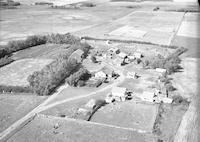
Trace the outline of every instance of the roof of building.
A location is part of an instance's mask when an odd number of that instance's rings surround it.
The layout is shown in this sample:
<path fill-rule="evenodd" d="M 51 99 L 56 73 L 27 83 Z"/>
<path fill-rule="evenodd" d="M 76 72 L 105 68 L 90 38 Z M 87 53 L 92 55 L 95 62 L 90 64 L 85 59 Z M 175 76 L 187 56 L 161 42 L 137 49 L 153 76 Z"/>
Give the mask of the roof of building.
<path fill-rule="evenodd" d="M 78 49 L 71 54 L 69 59 L 74 59 L 72 58 L 81 59 L 81 56 L 85 53 L 80 49 Z"/>
<path fill-rule="evenodd" d="M 97 72 L 95 73 L 95 77 L 106 77 L 106 74 L 102 71 Z"/>
<path fill-rule="evenodd" d="M 118 55 L 119 57 L 124 58 L 128 55 L 127 54 L 123 52 L 120 52 Z"/>
<path fill-rule="evenodd" d="M 79 49 L 78 49 L 77 50 L 72 53 L 72 54 L 76 54 L 80 56 L 81 56 L 84 54 L 83 50 Z"/>

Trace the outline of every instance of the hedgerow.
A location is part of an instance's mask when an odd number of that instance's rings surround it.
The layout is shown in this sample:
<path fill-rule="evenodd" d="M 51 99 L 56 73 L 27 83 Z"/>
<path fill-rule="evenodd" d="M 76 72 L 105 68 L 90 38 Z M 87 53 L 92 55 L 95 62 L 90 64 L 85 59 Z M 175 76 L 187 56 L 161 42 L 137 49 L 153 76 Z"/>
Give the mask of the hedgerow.
<path fill-rule="evenodd" d="M 4 57 L 4 56 L 12 54 L 14 52 L 28 48 L 39 45 L 48 43 L 59 44 L 71 44 L 69 45 L 80 43 L 80 38 L 77 37 L 72 35 L 69 33 L 66 34 L 55 34 L 40 36 L 42 35 L 37 35 L 29 36 L 24 40 L 17 40 L 8 42 L 8 43 L 9 44 L 0 46 L 0 58 Z"/>
<path fill-rule="evenodd" d="M 79 44 L 75 44 L 70 47 L 67 51 L 66 54 L 64 54 L 58 57 L 55 61 L 44 67 L 41 71 L 37 71 L 28 77 L 28 81 L 30 85 L 30 86 L 34 91 L 36 93 L 39 95 L 50 95 L 63 81 L 73 73 L 79 69 L 81 64 L 76 62 L 76 60 L 74 59 L 68 60 L 68 59 L 73 52 L 78 49 L 82 49 L 86 55 L 88 53 L 90 46 L 80 43 Z"/>
<path fill-rule="evenodd" d="M 5 55 L 9 55 L 14 52 L 28 48 L 38 45 L 45 44 L 46 42 L 46 37 L 44 36 L 38 36 L 36 35 L 32 36 L 27 37 L 27 39 L 23 40 L 19 40 L 7 42 L 9 43 L 6 45 L 1 46 L 0 51 L 0 58 L 4 57 Z"/>
<path fill-rule="evenodd" d="M 0 68 L 8 64 L 9 64 L 14 61 L 11 57 L 7 56 L 6 56 L 2 58 L 0 58 Z"/>
<path fill-rule="evenodd" d="M 69 33 L 65 34 L 55 34 L 47 35 L 46 38 L 48 43 L 61 44 L 74 44 L 80 42 L 80 38 L 77 37 L 72 35 Z"/>
<path fill-rule="evenodd" d="M 34 91 L 36 93 L 39 95 L 49 95 L 55 88 L 59 86 L 61 82 L 73 72 L 79 65 L 75 60 L 70 60 L 70 62 L 67 61 L 69 60 L 63 60 L 59 61 L 59 59 L 55 61 L 48 65 L 40 71 L 37 71 L 28 77 L 28 81 L 30 85 L 30 86 Z"/>

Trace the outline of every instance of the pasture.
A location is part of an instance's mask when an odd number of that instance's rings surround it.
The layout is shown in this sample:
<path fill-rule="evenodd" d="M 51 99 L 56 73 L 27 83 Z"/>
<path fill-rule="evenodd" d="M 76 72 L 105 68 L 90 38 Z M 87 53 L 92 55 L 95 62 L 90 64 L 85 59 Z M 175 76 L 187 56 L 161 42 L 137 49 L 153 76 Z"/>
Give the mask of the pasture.
<path fill-rule="evenodd" d="M 0 69 L 0 76 L 1 80 L 0 81 L 0 85 L 15 86 L 27 86 L 28 84 L 27 77 L 33 73 L 33 72 L 41 70 L 43 67 L 52 62 L 52 60 L 50 59 L 23 59 L 14 62 L 1 68 Z"/>

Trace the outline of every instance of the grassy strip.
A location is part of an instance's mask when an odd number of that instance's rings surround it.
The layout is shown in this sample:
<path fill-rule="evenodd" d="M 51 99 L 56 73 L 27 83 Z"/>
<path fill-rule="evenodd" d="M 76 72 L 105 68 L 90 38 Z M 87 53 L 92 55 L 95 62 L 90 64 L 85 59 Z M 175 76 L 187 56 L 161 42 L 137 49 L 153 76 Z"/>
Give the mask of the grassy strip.
<path fill-rule="evenodd" d="M 161 131 L 160 126 L 162 122 L 161 122 L 163 118 L 163 115 L 165 111 L 164 108 L 164 104 L 162 103 L 160 103 L 158 108 L 158 112 L 154 123 L 152 132 L 156 135 L 158 136 L 161 135 L 162 132 Z"/>
<path fill-rule="evenodd" d="M 0 68 L 13 62 L 14 61 L 11 57 L 7 56 L 6 56 L 2 58 L 0 58 Z"/>
<path fill-rule="evenodd" d="M 6 93 L 4 92 L 13 93 L 11 92 L 20 93 L 33 93 L 33 90 L 29 87 L 16 86 L 12 86 L 0 85 L 0 93 Z"/>
<path fill-rule="evenodd" d="M 157 44 L 149 42 L 143 41 L 131 40 L 127 40 L 113 39 L 103 39 L 105 38 L 102 39 L 96 38 L 85 36 L 86 37 L 82 37 L 82 39 L 89 40 L 105 41 L 109 40 L 110 41 L 117 42 L 126 43 L 130 43 L 145 44 L 159 46 L 165 48 L 176 49 L 180 47 L 176 46 L 170 45 L 165 45 Z"/>

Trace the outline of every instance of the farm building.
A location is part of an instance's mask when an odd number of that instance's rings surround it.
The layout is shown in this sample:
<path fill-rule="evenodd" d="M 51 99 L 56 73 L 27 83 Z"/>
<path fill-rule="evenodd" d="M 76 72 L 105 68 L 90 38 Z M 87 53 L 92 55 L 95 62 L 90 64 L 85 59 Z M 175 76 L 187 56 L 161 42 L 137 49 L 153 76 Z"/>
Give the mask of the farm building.
<path fill-rule="evenodd" d="M 137 74 L 134 72 L 128 72 L 127 74 L 127 78 L 130 78 L 135 79 Z"/>
<path fill-rule="evenodd" d="M 117 55 L 121 58 L 124 59 L 127 57 L 127 54 L 123 52 L 121 52 Z"/>
<path fill-rule="evenodd" d="M 144 91 L 143 94 L 140 95 L 140 97 L 143 101 L 154 102 L 155 98 L 155 92 L 153 91 Z"/>
<path fill-rule="evenodd" d="M 77 49 L 77 50 L 73 52 L 69 58 L 70 60 L 73 59 L 77 60 L 77 62 L 81 62 L 83 58 L 84 53 L 81 49 Z"/>
<path fill-rule="evenodd" d="M 167 71 L 166 69 L 158 68 L 156 68 L 156 70 L 157 72 L 165 74 Z"/>
<path fill-rule="evenodd" d="M 101 78 L 105 79 L 106 78 L 106 74 L 102 71 L 98 71 L 100 72 L 95 73 L 95 78 Z"/>
<path fill-rule="evenodd" d="M 142 54 L 138 52 L 135 52 L 134 55 L 135 58 L 142 58 Z"/>

